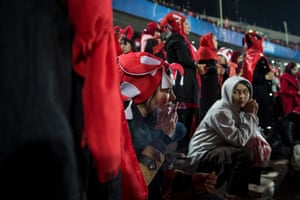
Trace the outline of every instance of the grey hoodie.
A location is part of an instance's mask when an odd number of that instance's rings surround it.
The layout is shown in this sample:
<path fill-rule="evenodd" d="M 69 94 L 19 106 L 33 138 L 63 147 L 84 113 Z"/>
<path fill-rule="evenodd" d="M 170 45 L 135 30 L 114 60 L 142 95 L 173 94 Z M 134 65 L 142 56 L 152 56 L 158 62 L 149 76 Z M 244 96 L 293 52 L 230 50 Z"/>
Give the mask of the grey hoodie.
<path fill-rule="evenodd" d="M 243 80 L 248 82 L 250 86 L 250 99 L 252 95 L 252 87 L 250 82 L 244 78 L 239 76 L 235 76 L 227 79 L 222 86 L 221 99 L 215 102 L 208 111 L 206 115 L 197 128 L 190 142 L 188 156 L 191 160 L 191 164 L 193 164 L 200 159 L 209 151 L 218 147 L 229 146 L 244 147 L 249 139 L 258 128 L 258 116 L 252 113 L 247 113 L 243 112 L 232 103 L 232 96 L 233 90 L 236 84 Z"/>

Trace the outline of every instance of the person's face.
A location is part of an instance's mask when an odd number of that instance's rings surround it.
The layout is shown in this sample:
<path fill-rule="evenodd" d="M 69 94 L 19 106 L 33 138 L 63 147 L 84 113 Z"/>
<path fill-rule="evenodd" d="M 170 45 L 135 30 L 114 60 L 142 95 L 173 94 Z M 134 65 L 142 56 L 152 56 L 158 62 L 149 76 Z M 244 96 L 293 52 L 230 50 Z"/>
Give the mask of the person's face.
<path fill-rule="evenodd" d="M 124 41 L 120 41 L 120 47 L 122 51 L 123 54 L 126 54 L 132 51 L 132 47 L 130 43 L 131 42 Z"/>
<path fill-rule="evenodd" d="M 294 67 L 291 69 L 291 73 L 294 75 L 296 75 L 298 71 L 297 68 L 298 67 Z"/>
<path fill-rule="evenodd" d="M 218 44 L 217 39 L 215 35 L 213 35 L 212 40 L 214 47 L 216 50 L 218 48 Z"/>
<path fill-rule="evenodd" d="M 190 33 L 190 26 L 188 21 L 186 19 L 185 22 L 183 24 L 183 30 L 186 35 L 189 35 Z"/>
<path fill-rule="evenodd" d="M 173 88 L 162 89 L 159 87 L 154 94 L 151 99 L 150 104 L 150 109 L 153 111 L 160 107 L 165 105 L 172 101 L 173 101 L 177 98 L 176 97 L 173 91 Z"/>
<path fill-rule="evenodd" d="M 160 38 L 161 34 L 161 32 L 156 30 L 154 33 L 154 38 Z"/>
<path fill-rule="evenodd" d="M 244 55 L 240 55 L 237 60 L 237 63 L 242 62 L 244 57 L 242 56 Z"/>
<path fill-rule="evenodd" d="M 227 62 L 226 63 L 226 58 L 224 56 L 220 55 L 218 55 L 218 63 L 221 64 L 226 64 Z"/>
<path fill-rule="evenodd" d="M 243 108 L 247 103 L 249 100 L 250 96 L 250 92 L 246 86 L 242 83 L 238 83 L 235 87 L 232 94 L 232 101 L 235 106 L 239 108 Z"/>

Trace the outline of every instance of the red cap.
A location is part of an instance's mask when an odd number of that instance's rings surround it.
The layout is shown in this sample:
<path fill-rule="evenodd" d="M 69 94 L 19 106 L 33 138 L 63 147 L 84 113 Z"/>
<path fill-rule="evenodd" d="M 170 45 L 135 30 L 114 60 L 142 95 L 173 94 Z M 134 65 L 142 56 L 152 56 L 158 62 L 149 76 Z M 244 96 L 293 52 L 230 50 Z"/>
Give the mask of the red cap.
<path fill-rule="evenodd" d="M 127 26 L 123 29 L 120 31 L 120 36 L 125 38 L 130 41 L 133 39 L 134 33 L 134 28 L 133 30 L 132 26 L 128 25 L 130 26 Z"/>
<path fill-rule="evenodd" d="M 224 47 L 222 47 L 218 50 L 217 54 L 223 56 L 226 60 L 228 62 L 230 61 L 233 51 L 232 49 Z"/>
<path fill-rule="evenodd" d="M 118 58 L 118 65 L 120 69 L 121 75 L 121 89 L 122 95 L 126 96 L 133 99 L 135 104 L 141 103 L 145 101 L 153 94 L 160 84 L 162 88 L 168 88 L 172 87 L 172 81 L 166 72 L 169 67 L 168 63 L 158 57 L 146 52 L 131 52 L 131 53 L 120 55 Z"/>
<path fill-rule="evenodd" d="M 161 26 L 164 30 L 168 28 L 172 32 L 178 32 L 176 33 L 184 34 L 183 27 L 183 23 L 184 23 L 186 19 L 184 15 L 183 15 L 178 12 L 172 11 L 174 12 L 170 12 L 161 20 L 160 24 Z"/>
<path fill-rule="evenodd" d="M 154 36 L 155 31 L 160 32 L 161 32 L 161 28 L 159 24 L 156 22 L 149 22 L 147 25 L 146 30 L 145 28 L 144 33 L 149 34 L 153 36 Z"/>

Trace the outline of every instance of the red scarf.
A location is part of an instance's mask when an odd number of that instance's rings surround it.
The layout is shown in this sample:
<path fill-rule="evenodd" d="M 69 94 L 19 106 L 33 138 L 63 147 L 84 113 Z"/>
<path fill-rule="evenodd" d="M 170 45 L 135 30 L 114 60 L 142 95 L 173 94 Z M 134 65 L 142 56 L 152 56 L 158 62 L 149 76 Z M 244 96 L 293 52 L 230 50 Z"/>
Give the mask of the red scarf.
<path fill-rule="evenodd" d="M 250 48 L 246 51 L 243 63 L 243 77 L 247 78 L 251 83 L 253 79 L 253 74 L 256 66 L 258 62 L 264 55 L 262 52 L 258 51 L 258 49 L 254 48 Z M 271 66 L 268 64 L 270 71 L 272 71 Z"/>
<path fill-rule="evenodd" d="M 197 50 L 194 48 L 185 34 L 180 34 L 183 36 L 186 43 L 189 49 L 190 54 L 193 60 L 196 61 L 197 57 Z"/>
<path fill-rule="evenodd" d="M 246 51 L 243 63 L 243 76 L 249 80 L 251 83 L 253 79 L 253 74 L 256 66 L 259 60 L 263 57 L 264 57 L 263 50 L 263 43 L 264 39 L 255 32 L 250 32 L 246 33 L 243 39 L 243 43 L 245 43 L 248 48 Z M 268 62 L 268 66 L 270 69 L 271 72 L 272 70 L 272 69 Z M 248 43 L 251 43 L 251 46 L 249 47 L 250 44 Z"/>
<path fill-rule="evenodd" d="M 197 60 L 218 60 L 218 56 L 213 43 L 213 37 L 212 33 L 208 33 L 203 35 L 202 35 L 199 42 L 199 47 L 197 53 Z"/>
<path fill-rule="evenodd" d="M 88 144 L 96 164 L 98 179 L 101 183 L 112 179 L 122 170 L 122 185 L 123 199 L 147 199 L 147 187 L 143 178 L 132 144 L 124 114 L 124 110 L 120 92 L 119 79 L 116 64 L 116 50 L 110 47 L 115 47 L 115 38 L 113 30 L 111 0 L 104 0 L 100 2 L 96 0 L 84 1 L 86 0 L 68 0 L 68 6 L 69 16 L 75 28 L 75 37 L 73 45 L 73 62 L 75 71 L 84 78 L 84 84 L 82 92 L 84 117 L 84 123 L 83 140 Z"/>

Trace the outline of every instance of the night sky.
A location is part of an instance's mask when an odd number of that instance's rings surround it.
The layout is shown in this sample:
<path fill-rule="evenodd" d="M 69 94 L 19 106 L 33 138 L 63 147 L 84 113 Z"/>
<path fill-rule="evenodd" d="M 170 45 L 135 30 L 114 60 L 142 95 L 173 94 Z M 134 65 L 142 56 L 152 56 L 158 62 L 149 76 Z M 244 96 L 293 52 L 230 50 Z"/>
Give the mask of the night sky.
<path fill-rule="evenodd" d="M 251 25 L 255 25 L 268 28 L 279 31 L 284 32 L 284 28 L 283 21 L 287 21 L 287 26 L 289 34 L 300 35 L 300 0 L 234 0 L 223 0 L 223 18 L 227 17 L 235 21 L 240 21 Z M 205 14 L 209 16 L 219 17 L 219 0 L 178 0 L 182 2 L 185 1 L 189 1 L 190 9 L 201 14 L 207 13 Z"/>

